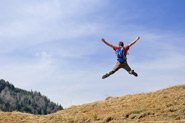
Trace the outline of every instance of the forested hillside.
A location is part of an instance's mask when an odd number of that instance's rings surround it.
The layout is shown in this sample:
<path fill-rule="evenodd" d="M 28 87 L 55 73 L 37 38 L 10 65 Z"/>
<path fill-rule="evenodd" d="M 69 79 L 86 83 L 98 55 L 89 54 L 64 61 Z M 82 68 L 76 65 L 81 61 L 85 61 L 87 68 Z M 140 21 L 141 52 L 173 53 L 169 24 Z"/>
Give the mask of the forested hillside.
<path fill-rule="evenodd" d="M 14 85 L 9 83 L 4 80 L 0 80 L 0 110 L 3 111 L 9 112 L 14 111 L 24 112 L 36 114 L 46 114 L 53 113 L 59 110 L 62 110 L 63 108 L 63 107 L 52 102 L 45 96 L 41 95 L 41 93 L 39 92 L 28 91 L 14 87 Z"/>

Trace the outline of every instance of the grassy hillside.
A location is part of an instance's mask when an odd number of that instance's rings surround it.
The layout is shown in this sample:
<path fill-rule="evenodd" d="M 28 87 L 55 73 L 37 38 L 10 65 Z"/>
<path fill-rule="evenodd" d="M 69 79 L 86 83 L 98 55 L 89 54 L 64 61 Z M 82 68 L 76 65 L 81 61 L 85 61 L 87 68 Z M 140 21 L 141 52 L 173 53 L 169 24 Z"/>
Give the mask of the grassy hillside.
<path fill-rule="evenodd" d="M 32 123 L 37 122 L 44 123 L 48 122 L 49 123 L 62 123 L 60 122 L 69 123 L 94 122 L 98 123 L 107 122 L 118 123 L 127 122 L 125 123 L 132 122 L 137 122 L 160 121 L 166 121 L 170 122 L 175 121 L 181 123 L 185 122 L 185 84 L 180 86 L 176 86 L 162 90 L 150 93 L 143 94 L 129 95 L 121 97 L 109 97 L 104 100 L 88 104 L 77 106 L 73 106 L 67 109 L 48 115 L 43 116 L 26 114 L 15 112 L 11 113 L 7 113 L 1 112 L 0 115 L 0 122 L 6 122 L 6 123 L 10 122 L 25 123 L 25 122 Z"/>

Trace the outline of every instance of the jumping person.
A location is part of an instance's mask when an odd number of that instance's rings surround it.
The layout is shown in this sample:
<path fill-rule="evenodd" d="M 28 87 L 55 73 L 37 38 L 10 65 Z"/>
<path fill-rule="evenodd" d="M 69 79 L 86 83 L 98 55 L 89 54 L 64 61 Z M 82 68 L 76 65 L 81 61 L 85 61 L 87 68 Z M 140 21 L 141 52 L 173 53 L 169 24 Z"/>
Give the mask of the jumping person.
<path fill-rule="evenodd" d="M 102 42 L 103 42 L 108 46 L 112 48 L 116 53 L 117 57 L 117 62 L 115 66 L 112 71 L 109 72 L 102 76 L 102 79 L 104 79 L 108 77 L 113 74 L 121 68 L 125 69 L 128 73 L 137 77 L 138 75 L 135 71 L 130 68 L 127 62 L 127 53 L 130 47 L 137 42 L 140 38 L 141 37 L 138 37 L 128 45 L 126 46 L 124 46 L 124 44 L 121 40 L 118 45 L 119 46 L 115 46 L 109 43 L 103 38 L 102 37 Z"/>

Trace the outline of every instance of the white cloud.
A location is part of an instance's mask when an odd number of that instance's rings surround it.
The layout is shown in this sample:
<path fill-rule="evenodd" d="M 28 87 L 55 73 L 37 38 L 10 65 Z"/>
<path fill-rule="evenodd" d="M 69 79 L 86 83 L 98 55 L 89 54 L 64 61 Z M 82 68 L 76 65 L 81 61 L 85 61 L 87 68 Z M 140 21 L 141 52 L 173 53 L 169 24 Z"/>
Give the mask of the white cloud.
<path fill-rule="evenodd" d="M 13 8 L 8 7 L 10 12 L 7 11 L 7 15 L 12 16 L 11 20 L 6 22 L 1 26 L 0 31 L 0 43 L 2 50 L 8 52 L 16 50 L 26 46 L 33 45 L 39 45 L 40 43 L 51 42 L 58 40 L 61 40 L 61 42 L 67 42 L 64 40 L 68 40 L 74 38 L 78 38 L 84 36 L 90 36 L 97 33 L 98 27 L 99 25 L 96 23 L 92 23 L 86 22 L 84 17 L 88 17 L 88 15 L 96 11 L 95 7 L 97 8 L 103 4 L 97 1 L 89 1 L 77 0 L 72 2 L 68 1 L 61 1 L 55 0 L 53 1 L 45 1 L 41 2 L 35 1 L 27 3 L 19 3 L 15 4 Z M 6 16 L 4 20 L 8 19 Z M 85 20 L 83 21 L 80 20 Z"/>

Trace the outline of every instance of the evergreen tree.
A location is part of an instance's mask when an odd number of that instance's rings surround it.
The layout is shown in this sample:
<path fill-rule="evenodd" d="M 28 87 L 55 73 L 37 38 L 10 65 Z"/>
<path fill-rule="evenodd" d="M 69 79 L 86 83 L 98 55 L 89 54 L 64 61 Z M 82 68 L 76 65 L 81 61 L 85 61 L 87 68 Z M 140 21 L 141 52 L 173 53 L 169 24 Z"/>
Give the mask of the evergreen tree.
<path fill-rule="evenodd" d="M 52 102 L 45 96 L 44 96 L 39 92 L 34 92 L 31 90 L 30 92 L 28 91 L 13 87 L 15 86 L 4 80 L 0 80 L 0 110 L 5 111 L 17 111 L 30 113 L 37 114 L 47 114 L 55 112 L 59 110 L 61 110 L 64 108 L 60 105 L 58 105 L 53 102 Z"/>

